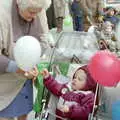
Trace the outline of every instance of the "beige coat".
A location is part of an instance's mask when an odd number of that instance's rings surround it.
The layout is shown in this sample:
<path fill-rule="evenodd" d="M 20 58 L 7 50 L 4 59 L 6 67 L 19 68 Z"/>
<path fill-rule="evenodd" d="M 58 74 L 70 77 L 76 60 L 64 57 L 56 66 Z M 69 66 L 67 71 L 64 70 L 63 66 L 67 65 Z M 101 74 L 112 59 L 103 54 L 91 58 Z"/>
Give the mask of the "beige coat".
<path fill-rule="evenodd" d="M 92 25 L 90 24 L 94 24 L 99 21 L 97 21 L 98 19 L 97 18 L 101 10 L 102 12 L 104 4 L 103 0 L 79 0 L 80 2 L 80 6 L 83 10 L 84 12 L 85 22 L 85 26 L 84 24 L 86 31 L 89 27 L 90 26 Z"/>
<path fill-rule="evenodd" d="M 61 17 L 63 17 L 64 19 L 65 15 L 65 3 L 66 5 L 65 0 L 53 0 L 54 7 L 55 15 L 56 18 Z"/>
<path fill-rule="evenodd" d="M 80 5 L 83 9 L 85 13 L 85 14 L 89 15 L 96 16 L 97 13 L 102 10 L 103 5 L 103 1 L 101 0 L 80 0 L 80 4 L 82 5 Z"/>
<path fill-rule="evenodd" d="M 23 86 L 26 80 L 23 76 L 16 73 L 6 73 L 5 70 L 8 64 L 10 59 L 13 59 L 14 61 L 12 49 L 13 51 L 13 46 L 18 38 L 24 35 L 26 35 L 26 33 L 28 30 L 28 24 L 19 17 L 17 13 L 15 0 L 2 0 L 0 3 L 0 69 L 1 67 L 0 72 L 0 111 L 7 107 L 12 101 L 21 89 Z M 44 22 L 48 21 L 45 19 L 45 11 L 43 10 L 44 11 L 40 13 L 42 17 L 37 17 L 35 21 L 31 24 L 31 28 L 29 31 L 29 35 L 31 35 L 35 37 L 40 41 L 43 48 L 48 46 L 47 42 L 48 43 L 47 41 L 44 41 L 44 35 L 45 31 L 48 31 L 48 27 L 43 27 L 44 24 L 46 26 L 47 23 Z M 5 48 L 8 54 L 8 58 L 4 59 L 5 57 L 1 55 L 1 51 L 4 47 Z M 44 19 L 42 22 L 41 24 L 40 20 L 43 18 Z"/>

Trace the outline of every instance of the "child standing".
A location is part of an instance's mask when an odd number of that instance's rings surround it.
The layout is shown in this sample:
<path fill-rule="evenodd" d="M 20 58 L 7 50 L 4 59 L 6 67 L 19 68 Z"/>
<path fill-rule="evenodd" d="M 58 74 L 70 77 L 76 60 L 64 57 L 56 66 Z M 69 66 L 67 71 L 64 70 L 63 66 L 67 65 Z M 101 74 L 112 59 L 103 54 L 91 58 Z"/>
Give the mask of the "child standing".
<path fill-rule="evenodd" d="M 60 116 L 61 117 L 66 118 L 70 120 L 88 120 L 88 115 L 92 112 L 94 101 L 94 92 L 91 92 L 96 89 L 96 84 L 90 75 L 88 71 L 87 66 L 83 66 L 76 70 L 75 74 L 74 72 L 73 78 L 71 83 L 63 84 L 58 83 L 49 73 L 47 70 L 43 70 L 41 74 L 43 75 L 44 79 L 44 84 L 47 88 L 49 90 L 56 96 L 59 98 L 59 101 L 57 105 L 56 111 L 56 115 Z M 60 118 L 56 118 L 56 120 L 61 120 Z"/>

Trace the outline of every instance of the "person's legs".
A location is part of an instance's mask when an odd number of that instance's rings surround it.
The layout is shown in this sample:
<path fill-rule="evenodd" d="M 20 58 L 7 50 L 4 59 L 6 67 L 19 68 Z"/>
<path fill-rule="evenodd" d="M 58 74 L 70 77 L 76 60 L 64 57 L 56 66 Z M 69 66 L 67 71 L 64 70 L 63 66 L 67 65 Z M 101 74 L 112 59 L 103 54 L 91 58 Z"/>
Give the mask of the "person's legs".
<path fill-rule="evenodd" d="M 79 23 L 77 15 L 75 18 L 75 31 L 78 31 L 79 27 L 79 24 L 77 23 Z"/>
<path fill-rule="evenodd" d="M 75 16 L 72 16 L 73 26 L 73 30 L 76 31 L 76 21 Z"/>
<path fill-rule="evenodd" d="M 84 31 L 83 18 L 82 17 L 78 17 L 78 24 L 79 28 L 78 26 L 78 31 Z"/>
<path fill-rule="evenodd" d="M 75 18 L 75 23 L 76 29 L 74 30 L 79 31 L 83 31 L 84 29 L 83 25 L 83 21 L 81 17 L 77 16 Z"/>
<path fill-rule="evenodd" d="M 23 116 L 19 116 L 18 119 L 19 120 L 27 120 L 27 115 L 21 115 Z"/>

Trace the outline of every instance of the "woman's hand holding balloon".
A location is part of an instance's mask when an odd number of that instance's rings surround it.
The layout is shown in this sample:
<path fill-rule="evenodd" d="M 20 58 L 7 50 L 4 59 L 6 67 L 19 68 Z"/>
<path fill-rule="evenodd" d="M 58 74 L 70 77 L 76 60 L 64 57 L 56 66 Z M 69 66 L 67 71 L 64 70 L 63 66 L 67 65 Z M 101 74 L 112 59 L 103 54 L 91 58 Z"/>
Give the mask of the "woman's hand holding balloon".
<path fill-rule="evenodd" d="M 24 74 L 26 78 L 31 79 L 33 82 L 34 83 L 39 73 L 39 72 L 36 66 L 31 70 L 24 73 L 26 74 Z"/>
<path fill-rule="evenodd" d="M 30 70 L 31 75 L 33 75 L 32 82 L 33 80 L 33 84 L 34 83 L 36 79 L 39 74 L 39 72 L 36 66 L 35 66 L 31 72 Z"/>
<path fill-rule="evenodd" d="M 29 71 L 25 71 L 19 68 L 16 72 L 19 74 L 21 74 L 28 79 L 31 79 L 33 82 L 34 83 L 39 73 L 38 69 L 36 68 L 38 67 L 34 67 L 33 69 Z"/>

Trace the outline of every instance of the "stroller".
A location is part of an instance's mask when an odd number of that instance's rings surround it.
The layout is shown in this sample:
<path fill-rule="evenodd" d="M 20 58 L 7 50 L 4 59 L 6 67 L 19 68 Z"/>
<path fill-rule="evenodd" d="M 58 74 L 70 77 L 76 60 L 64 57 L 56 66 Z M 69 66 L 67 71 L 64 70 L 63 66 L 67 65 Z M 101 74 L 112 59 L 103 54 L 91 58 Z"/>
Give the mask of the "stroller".
<path fill-rule="evenodd" d="M 58 37 L 56 43 L 56 45 L 53 51 L 52 52 L 50 59 L 50 61 L 48 64 L 47 68 L 54 73 L 56 73 L 59 75 L 57 76 L 56 76 L 58 80 L 62 78 L 63 82 L 62 80 L 63 83 L 68 82 L 64 76 L 61 76 L 61 74 L 68 75 L 66 74 L 70 73 L 70 69 L 75 67 L 77 65 L 82 65 L 87 64 L 87 63 L 94 53 L 100 49 L 100 48 L 97 41 L 98 41 L 98 38 L 93 34 L 85 32 L 62 32 Z M 55 112 L 57 101 L 57 99 L 47 91 L 45 87 L 43 89 L 41 102 L 40 100 L 39 102 L 41 103 L 41 108 L 40 112 L 36 113 L 36 115 L 35 117 L 39 119 L 37 120 L 55 120 L 56 117 L 58 117 L 62 120 L 66 120 L 65 119 L 60 117 L 61 116 L 56 116 Z M 97 84 L 97 88 L 96 88 L 94 104 L 93 111 L 94 112 L 90 113 L 89 118 L 88 120 L 111 120 L 111 117 L 106 113 L 104 113 L 104 104 L 103 99 L 105 102 L 106 98 L 104 96 L 103 91 L 104 93 L 104 88 L 101 86 Z M 65 63 L 64 63 L 60 61 L 65 61 Z M 59 68 L 58 66 L 59 64 Z"/>

